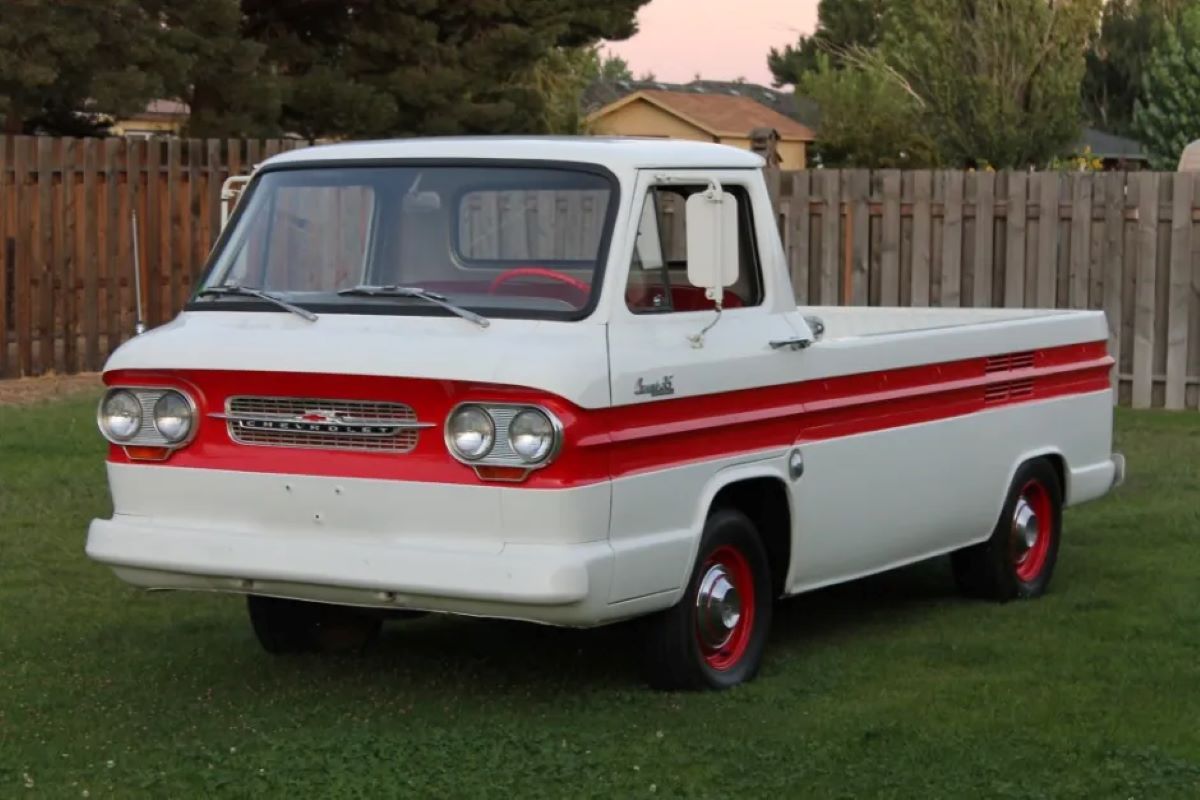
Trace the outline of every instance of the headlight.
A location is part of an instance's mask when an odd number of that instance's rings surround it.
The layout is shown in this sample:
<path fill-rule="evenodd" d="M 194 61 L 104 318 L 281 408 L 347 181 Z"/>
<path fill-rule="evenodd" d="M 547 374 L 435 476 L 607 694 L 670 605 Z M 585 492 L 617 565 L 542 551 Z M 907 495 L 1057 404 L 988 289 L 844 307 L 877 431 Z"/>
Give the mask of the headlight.
<path fill-rule="evenodd" d="M 171 444 L 176 444 L 187 438 L 193 426 L 193 411 L 191 405 L 183 395 L 174 391 L 167 391 L 156 401 L 154 408 L 154 425 L 159 434 Z"/>
<path fill-rule="evenodd" d="M 486 456 L 492 448 L 495 438 L 495 425 L 491 416 L 481 408 L 476 406 L 464 406 L 454 412 L 448 421 L 446 435 L 447 442 L 455 454 L 464 460 L 474 461 Z"/>
<path fill-rule="evenodd" d="M 133 439 L 140 430 L 142 421 L 142 408 L 140 402 L 132 392 L 125 390 L 117 390 L 109 393 L 102 402 L 98 421 L 102 432 L 108 438 L 117 442 Z"/>
<path fill-rule="evenodd" d="M 531 464 L 540 462 L 546 458 L 554 448 L 556 433 L 551 421 L 541 410 L 527 409 L 515 414 L 508 428 L 508 441 L 513 451 L 524 461 Z"/>

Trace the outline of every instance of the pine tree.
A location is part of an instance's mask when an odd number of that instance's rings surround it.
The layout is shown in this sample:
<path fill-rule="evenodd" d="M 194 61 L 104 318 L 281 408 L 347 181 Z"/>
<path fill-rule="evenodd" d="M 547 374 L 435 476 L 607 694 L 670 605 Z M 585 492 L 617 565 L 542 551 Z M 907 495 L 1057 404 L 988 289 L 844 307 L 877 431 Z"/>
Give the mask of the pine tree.
<path fill-rule="evenodd" d="M 165 46 L 157 20 L 136 0 L 107 0 L 103 2 L 54 2 L 50 0 L 8 0 L 0 17 L 0 112 L 4 132 L 85 135 L 103 132 L 110 117 L 120 117 L 143 109 L 148 101 L 161 95 L 165 77 L 173 74 L 180 64 Z"/>
<path fill-rule="evenodd" d="M 801 35 L 795 45 L 788 45 L 781 49 L 771 48 L 767 60 L 775 86 L 800 85 L 806 74 L 818 71 L 821 55 L 834 55 L 827 65 L 837 68 L 841 65 L 835 54 L 848 48 L 859 47 L 871 48 L 878 44 L 882 36 L 887 0 L 821 0 L 818 4 L 818 21 L 816 29 L 812 35 Z"/>
<path fill-rule="evenodd" d="M 1178 26 L 1168 24 L 1161 44 L 1153 50 L 1146 64 L 1142 78 L 1140 98 L 1134 104 L 1133 127 L 1150 154 L 1152 166 L 1159 169 L 1175 169 L 1184 146 L 1200 137 L 1200 6 L 1193 5 L 1182 13 Z"/>

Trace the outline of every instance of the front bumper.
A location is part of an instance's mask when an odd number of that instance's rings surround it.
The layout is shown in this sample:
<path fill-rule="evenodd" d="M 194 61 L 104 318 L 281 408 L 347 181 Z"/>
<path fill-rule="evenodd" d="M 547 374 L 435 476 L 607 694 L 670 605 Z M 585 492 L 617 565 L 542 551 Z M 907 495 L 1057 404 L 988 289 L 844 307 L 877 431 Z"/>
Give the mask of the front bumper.
<path fill-rule="evenodd" d="M 562 490 L 546 490 L 265 474 L 109 463 L 108 468 L 115 512 L 112 518 L 92 521 L 85 550 L 90 558 L 112 567 L 119 577 L 142 588 L 242 592 L 384 608 L 417 609 L 519 619 L 567 625 L 594 625 L 622 615 L 608 603 L 614 554 L 608 540 L 609 485 L 605 484 Z"/>

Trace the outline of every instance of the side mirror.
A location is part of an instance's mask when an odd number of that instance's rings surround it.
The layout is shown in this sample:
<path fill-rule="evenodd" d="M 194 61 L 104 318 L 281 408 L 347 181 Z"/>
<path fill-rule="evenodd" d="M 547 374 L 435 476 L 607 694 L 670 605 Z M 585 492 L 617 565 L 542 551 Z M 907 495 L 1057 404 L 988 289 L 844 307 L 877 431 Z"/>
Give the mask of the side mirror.
<path fill-rule="evenodd" d="M 690 284 L 706 290 L 706 295 L 710 300 L 719 301 L 725 288 L 736 282 L 738 277 L 737 202 L 735 197 L 725 192 L 714 181 L 705 191 L 692 194 L 686 202 L 687 244 L 687 276 Z"/>

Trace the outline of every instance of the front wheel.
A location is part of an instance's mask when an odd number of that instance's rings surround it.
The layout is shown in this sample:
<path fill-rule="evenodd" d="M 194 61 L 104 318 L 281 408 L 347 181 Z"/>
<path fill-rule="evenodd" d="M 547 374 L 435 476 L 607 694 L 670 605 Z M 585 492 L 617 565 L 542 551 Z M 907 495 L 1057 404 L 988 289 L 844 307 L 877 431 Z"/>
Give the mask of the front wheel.
<path fill-rule="evenodd" d="M 766 553 L 754 525 L 742 512 L 725 508 L 712 513 L 706 523 L 695 565 L 680 603 L 645 620 L 645 670 L 649 685 L 659 689 L 724 689 L 752 679 L 759 669 L 770 625 L 772 608 L 771 581 Z"/>
<path fill-rule="evenodd" d="M 1063 501 L 1061 484 L 1056 471 L 1046 459 L 1039 459 L 1022 465 L 1015 475 L 993 534 L 987 541 L 956 552 L 951 556 L 956 582 L 965 594 L 1000 601 L 1041 596 L 1047 590 L 1055 567 L 1061 538 Z"/>

